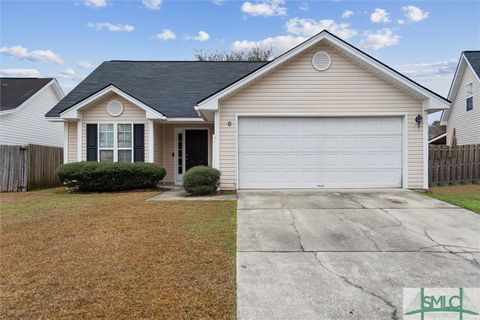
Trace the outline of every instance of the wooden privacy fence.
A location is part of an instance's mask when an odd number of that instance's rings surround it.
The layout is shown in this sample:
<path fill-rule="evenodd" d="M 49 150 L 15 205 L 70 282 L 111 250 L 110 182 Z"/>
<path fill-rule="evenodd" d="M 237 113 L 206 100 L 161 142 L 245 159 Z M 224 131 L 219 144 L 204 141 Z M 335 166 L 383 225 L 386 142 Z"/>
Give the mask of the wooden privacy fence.
<path fill-rule="evenodd" d="M 464 145 L 456 146 L 434 145 L 429 145 L 429 181 L 430 185 L 441 184 L 450 184 L 465 183 L 480 182 L 480 144 L 475 145 Z"/>
<path fill-rule="evenodd" d="M 15 191 L 22 191 L 46 188 L 60 186 L 61 184 L 56 174 L 56 168 L 63 163 L 63 148 L 37 145 L 27 145 L 23 146 L 13 145 L 0 145 L 0 192 Z"/>

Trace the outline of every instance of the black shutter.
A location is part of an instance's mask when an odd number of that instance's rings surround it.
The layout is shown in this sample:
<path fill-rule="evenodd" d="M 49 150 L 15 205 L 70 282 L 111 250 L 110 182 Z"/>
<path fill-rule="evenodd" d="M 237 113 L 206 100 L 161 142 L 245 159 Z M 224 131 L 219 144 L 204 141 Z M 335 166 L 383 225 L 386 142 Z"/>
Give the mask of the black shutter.
<path fill-rule="evenodd" d="M 134 162 L 144 162 L 144 124 L 134 124 Z"/>
<path fill-rule="evenodd" d="M 86 126 L 87 130 L 86 134 L 87 138 L 87 161 L 97 161 L 98 148 L 97 143 L 97 124 L 87 124 Z"/>

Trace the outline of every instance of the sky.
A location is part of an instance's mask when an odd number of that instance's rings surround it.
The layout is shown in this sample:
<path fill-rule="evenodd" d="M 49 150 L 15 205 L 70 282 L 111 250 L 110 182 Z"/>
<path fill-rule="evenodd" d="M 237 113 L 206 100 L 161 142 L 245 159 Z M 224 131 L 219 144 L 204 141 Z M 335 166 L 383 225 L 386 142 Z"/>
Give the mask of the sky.
<path fill-rule="evenodd" d="M 69 91 L 103 61 L 120 59 L 127 60 L 194 60 L 195 50 L 247 50 L 253 47 L 272 47 L 274 55 L 278 55 L 324 29 L 328 30 L 383 62 L 446 97 L 461 51 L 480 49 L 480 1 L 345 1 L 341 0 L 313 1 L 256 0 L 240 1 L 215 0 L 193 1 L 140 0 L 124 1 L 100 0 L 45 1 L 0 0 L 0 76 L 57 77 L 65 92 Z"/>

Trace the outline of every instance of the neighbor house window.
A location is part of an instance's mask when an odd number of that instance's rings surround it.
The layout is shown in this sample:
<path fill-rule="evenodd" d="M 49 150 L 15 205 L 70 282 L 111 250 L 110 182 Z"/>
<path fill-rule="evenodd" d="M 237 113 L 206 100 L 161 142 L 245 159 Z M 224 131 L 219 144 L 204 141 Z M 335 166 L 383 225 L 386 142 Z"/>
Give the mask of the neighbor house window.
<path fill-rule="evenodd" d="M 469 111 L 473 109 L 473 85 L 474 84 L 470 83 L 466 85 L 466 111 Z"/>
<path fill-rule="evenodd" d="M 99 124 L 99 162 L 114 162 L 114 124 Z"/>
<path fill-rule="evenodd" d="M 133 162 L 133 125 L 121 123 L 115 124 L 98 124 L 99 132 L 98 138 L 99 142 L 99 146 L 98 150 L 99 154 L 98 158 L 100 162 Z"/>

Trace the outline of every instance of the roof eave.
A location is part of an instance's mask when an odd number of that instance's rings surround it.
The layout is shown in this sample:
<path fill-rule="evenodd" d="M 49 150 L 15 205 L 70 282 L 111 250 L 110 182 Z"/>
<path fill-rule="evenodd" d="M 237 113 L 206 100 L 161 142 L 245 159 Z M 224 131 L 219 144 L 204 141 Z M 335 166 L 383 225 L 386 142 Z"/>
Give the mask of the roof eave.
<path fill-rule="evenodd" d="M 89 96 L 76 104 L 71 106 L 67 109 L 61 112 L 58 117 L 67 120 L 80 120 L 81 116 L 81 110 L 99 99 L 112 92 L 119 95 L 130 102 L 137 106 L 146 111 L 146 119 L 157 119 L 164 120 L 168 118 L 161 113 L 115 86 L 111 84 L 97 92 Z"/>

